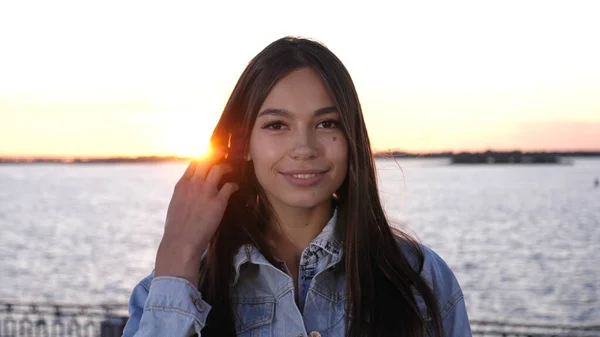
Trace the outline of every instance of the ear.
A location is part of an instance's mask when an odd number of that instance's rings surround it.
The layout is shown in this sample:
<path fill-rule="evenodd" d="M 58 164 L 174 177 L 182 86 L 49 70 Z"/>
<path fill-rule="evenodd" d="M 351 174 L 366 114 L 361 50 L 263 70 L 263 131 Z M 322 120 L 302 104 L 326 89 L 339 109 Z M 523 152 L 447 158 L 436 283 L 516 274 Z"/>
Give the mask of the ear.
<path fill-rule="evenodd" d="M 249 149 L 246 149 L 246 152 L 244 156 L 244 159 L 249 162 L 250 161 L 252 160 L 251 155 Z"/>

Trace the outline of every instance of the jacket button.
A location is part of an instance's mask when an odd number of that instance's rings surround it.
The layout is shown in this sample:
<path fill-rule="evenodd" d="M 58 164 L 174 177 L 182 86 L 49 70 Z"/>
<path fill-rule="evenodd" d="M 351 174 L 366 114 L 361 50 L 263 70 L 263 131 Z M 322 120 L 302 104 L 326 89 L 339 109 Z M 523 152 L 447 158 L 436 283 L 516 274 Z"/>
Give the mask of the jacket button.
<path fill-rule="evenodd" d="M 321 336 L 320 332 L 316 331 L 311 331 L 308 336 L 311 337 L 321 337 Z"/>
<path fill-rule="evenodd" d="M 204 309 L 201 302 L 194 297 L 192 296 L 190 296 L 192 301 L 196 308 L 199 312 L 203 312 Z"/>

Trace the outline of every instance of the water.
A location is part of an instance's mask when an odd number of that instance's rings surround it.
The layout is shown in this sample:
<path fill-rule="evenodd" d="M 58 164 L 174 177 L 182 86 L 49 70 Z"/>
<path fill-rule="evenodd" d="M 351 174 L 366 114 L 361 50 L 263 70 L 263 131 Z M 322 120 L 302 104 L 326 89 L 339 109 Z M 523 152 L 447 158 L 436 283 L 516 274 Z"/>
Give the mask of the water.
<path fill-rule="evenodd" d="M 445 259 L 461 282 L 471 318 L 545 323 L 600 324 L 600 189 L 593 186 L 594 179 L 600 176 L 600 159 L 575 159 L 574 165 L 472 166 L 451 166 L 446 159 L 404 159 L 399 161 L 401 171 L 393 160 L 383 159 L 377 162 L 383 202 L 389 217 L 398 225 L 413 233 Z M 0 301 L 80 303 L 126 303 L 134 285 L 152 270 L 157 246 L 162 234 L 165 215 L 174 185 L 184 170 L 186 163 L 162 163 L 158 164 L 68 164 L 0 165 Z"/>

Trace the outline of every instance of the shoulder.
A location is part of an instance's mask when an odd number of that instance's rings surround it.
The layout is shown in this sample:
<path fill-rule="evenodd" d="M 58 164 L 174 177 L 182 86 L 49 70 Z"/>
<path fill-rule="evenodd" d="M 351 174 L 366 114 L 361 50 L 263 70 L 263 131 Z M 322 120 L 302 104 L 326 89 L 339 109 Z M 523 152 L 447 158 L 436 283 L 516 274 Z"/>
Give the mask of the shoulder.
<path fill-rule="evenodd" d="M 417 248 L 422 253 L 423 263 L 419 273 L 424 280 L 429 284 L 437 297 L 439 302 L 442 316 L 443 317 L 453 310 L 458 303 L 464 300 L 463 293 L 456 276 L 448 265 L 438 254 L 428 247 L 420 243 L 415 246 L 404 239 L 396 236 L 396 240 L 402 252 L 414 269 L 419 271 L 419 258 Z"/>

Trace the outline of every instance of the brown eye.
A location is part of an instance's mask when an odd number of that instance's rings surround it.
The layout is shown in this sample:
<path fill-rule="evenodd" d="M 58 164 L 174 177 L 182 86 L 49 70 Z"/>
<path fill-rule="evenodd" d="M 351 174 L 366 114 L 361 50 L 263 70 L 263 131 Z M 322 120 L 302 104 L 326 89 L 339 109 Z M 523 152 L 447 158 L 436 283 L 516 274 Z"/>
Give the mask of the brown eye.
<path fill-rule="evenodd" d="M 318 126 L 322 128 L 329 129 L 337 128 L 339 124 L 339 121 L 335 120 L 331 119 L 333 120 L 326 120 L 319 123 Z"/>
<path fill-rule="evenodd" d="M 285 125 L 281 122 L 273 122 L 269 123 L 264 126 L 263 125 L 263 129 L 276 130 L 281 130 L 284 126 Z"/>

